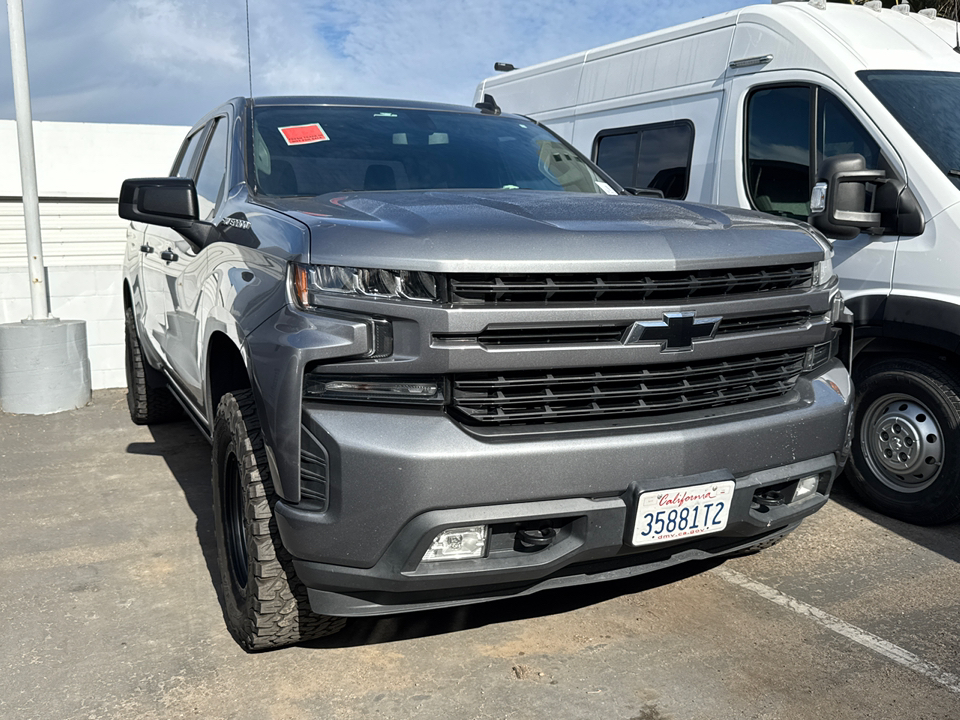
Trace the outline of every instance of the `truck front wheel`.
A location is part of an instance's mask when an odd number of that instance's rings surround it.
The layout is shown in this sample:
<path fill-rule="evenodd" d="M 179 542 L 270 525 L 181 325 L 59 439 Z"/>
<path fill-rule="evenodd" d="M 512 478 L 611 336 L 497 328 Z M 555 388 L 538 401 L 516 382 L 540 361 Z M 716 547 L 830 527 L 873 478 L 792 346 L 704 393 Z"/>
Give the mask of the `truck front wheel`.
<path fill-rule="evenodd" d="M 291 557 L 281 542 L 274 513 L 276 500 L 252 391 L 244 390 L 225 394 L 219 403 L 213 433 L 213 485 L 215 528 L 225 618 L 229 631 L 244 649 L 251 652 L 272 649 L 336 633 L 345 625 L 345 619 L 313 614 L 310 609 L 306 590 L 295 574 Z"/>
<path fill-rule="evenodd" d="M 856 400 L 856 438 L 854 442 L 850 475 L 853 487 L 867 503 L 884 514 L 912 523 L 926 525 L 945 523 L 960 517 L 960 382 L 950 373 L 928 362 L 911 358 L 870 360 L 855 368 Z"/>

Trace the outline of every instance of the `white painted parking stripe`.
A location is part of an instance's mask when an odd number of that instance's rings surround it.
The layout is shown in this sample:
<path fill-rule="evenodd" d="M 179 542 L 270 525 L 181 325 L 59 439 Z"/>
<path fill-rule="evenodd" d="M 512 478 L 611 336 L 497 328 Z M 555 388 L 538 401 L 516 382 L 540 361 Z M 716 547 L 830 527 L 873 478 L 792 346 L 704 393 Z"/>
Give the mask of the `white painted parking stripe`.
<path fill-rule="evenodd" d="M 960 693 L 960 676 L 954 675 L 900 647 L 838 618 L 735 571 L 723 568 L 718 568 L 711 571 L 730 583 L 751 591 L 764 598 L 796 613 L 810 618 L 819 624 L 881 655 L 938 683 L 955 693 Z"/>

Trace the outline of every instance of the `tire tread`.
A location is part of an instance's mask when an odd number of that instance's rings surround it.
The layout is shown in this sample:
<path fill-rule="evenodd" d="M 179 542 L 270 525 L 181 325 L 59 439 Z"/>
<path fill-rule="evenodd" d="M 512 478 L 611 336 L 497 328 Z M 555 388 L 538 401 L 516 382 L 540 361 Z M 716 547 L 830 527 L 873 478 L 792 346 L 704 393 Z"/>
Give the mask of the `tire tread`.
<path fill-rule="evenodd" d="M 307 590 L 295 573 L 291 556 L 280 540 L 274 509 L 277 499 L 273 486 L 252 391 L 240 390 L 224 395 L 218 408 L 214 434 L 214 482 L 218 484 L 221 468 L 217 468 L 217 448 L 232 438 L 242 472 L 241 484 L 246 507 L 247 529 L 248 577 L 243 604 L 226 613 L 228 628 L 242 647 L 253 652 L 277 648 L 334 634 L 343 628 L 347 619 L 315 614 L 310 610 Z M 229 602 L 233 584 L 227 560 L 219 506 L 215 507 L 221 575 L 224 597 Z M 215 499 L 221 494 L 215 491 Z"/>

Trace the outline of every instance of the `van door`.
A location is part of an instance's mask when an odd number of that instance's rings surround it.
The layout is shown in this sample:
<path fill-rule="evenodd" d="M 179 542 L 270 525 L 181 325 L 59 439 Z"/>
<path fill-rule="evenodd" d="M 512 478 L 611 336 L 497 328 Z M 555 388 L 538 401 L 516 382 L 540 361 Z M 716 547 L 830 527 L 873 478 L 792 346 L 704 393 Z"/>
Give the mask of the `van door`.
<path fill-rule="evenodd" d="M 906 180 L 903 164 L 880 134 L 841 89 L 828 83 L 819 75 L 777 72 L 735 77 L 730 81 L 731 105 L 738 113 L 737 122 L 727 122 L 723 140 L 724 172 L 735 172 L 736 178 L 721 178 L 719 202 L 758 210 L 782 217 L 806 221 L 809 211 L 809 200 L 817 169 L 824 158 L 849 153 L 863 154 L 868 167 L 885 170 L 888 174 Z M 886 295 L 890 292 L 898 237 L 894 235 L 871 235 L 864 233 L 851 240 L 834 241 L 834 266 L 840 278 L 841 289 L 848 301 L 860 295 Z M 802 75 L 814 77 L 821 82 L 806 81 Z"/>

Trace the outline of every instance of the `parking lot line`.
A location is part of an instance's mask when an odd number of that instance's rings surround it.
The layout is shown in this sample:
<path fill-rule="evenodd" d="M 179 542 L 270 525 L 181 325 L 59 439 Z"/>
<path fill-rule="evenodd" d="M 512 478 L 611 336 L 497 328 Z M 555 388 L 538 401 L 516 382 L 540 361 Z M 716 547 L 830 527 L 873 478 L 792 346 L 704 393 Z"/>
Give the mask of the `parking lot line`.
<path fill-rule="evenodd" d="M 801 615 L 809 617 L 822 626 L 859 644 L 942 685 L 953 692 L 960 694 L 960 676 L 952 674 L 896 645 L 808 604 L 752 579 L 738 572 L 723 568 L 718 568 L 711 571 L 731 584 L 744 588 L 774 603 Z"/>

